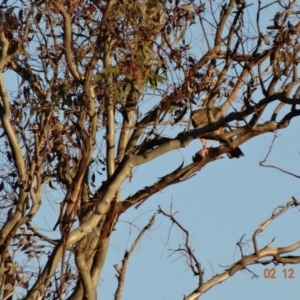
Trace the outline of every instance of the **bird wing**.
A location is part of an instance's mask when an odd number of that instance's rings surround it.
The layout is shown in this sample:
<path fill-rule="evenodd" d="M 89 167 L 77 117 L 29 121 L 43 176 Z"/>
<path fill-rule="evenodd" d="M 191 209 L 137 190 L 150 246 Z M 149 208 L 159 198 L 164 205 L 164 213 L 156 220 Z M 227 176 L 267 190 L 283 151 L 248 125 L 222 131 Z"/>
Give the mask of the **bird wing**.
<path fill-rule="evenodd" d="M 193 111 L 191 114 L 191 122 L 194 128 L 200 128 L 208 124 L 209 122 L 208 113 L 207 109 L 200 109 Z M 240 148 L 238 147 L 234 149 L 233 149 L 227 153 L 226 153 L 229 158 L 238 158 L 244 155 Z M 212 133 L 219 134 L 226 132 L 226 127 L 222 127 Z M 219 112 L 220 114 L 220 108 L 216 107 L 213 107 L 212 111 L 215 118 Z M 206 139 L 202 138 L 201 139 L 202 144 L 206 145 Z M 220 115 L 219 119 L 224 117 Z"/>
<path fill-rule="evenodd" d="M 191 114 L 191 122 L 194 128 L 200 128 L 208 124 L 209 122 L 207 109 L 200 109 L 193 111 Z M 221 110 L 217 107 L 213 107 L 212 111 L 215 118 L 220 111 Z M 224 132 L 224 128 L 221 128 L 216 131 L 213 133 L 220 134 L 223 132 Z M 221 118 L 223 117 L 221 114 Z"/>

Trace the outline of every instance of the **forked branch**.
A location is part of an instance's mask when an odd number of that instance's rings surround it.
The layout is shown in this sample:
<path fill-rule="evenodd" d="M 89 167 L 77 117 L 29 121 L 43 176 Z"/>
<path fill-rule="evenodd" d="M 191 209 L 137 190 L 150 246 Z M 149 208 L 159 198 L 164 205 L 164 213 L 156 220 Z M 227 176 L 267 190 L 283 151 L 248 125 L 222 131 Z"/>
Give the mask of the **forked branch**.
<path fill-rule="evenodd" d="M 271 247 L 269 244 L 259 249 L 256 239 L 257 235 L 263 231 L 269 224 L 292 207 L 300 207 L 300 202 L 293 197 L 292 200 L 287 203 L 284 207 L 276 208 L 271 217 L 264 222 L 253 234 L 253 244 L 254 252 L 248 255 L 244 255 L 241 240 L 237 243 L 241 251 L 241 259 L 234 263 L 222 273 L 218 274 L 204 282 L 204 272 L 201 268 L 201 264 L 192 251 L 189 241 L 189 231 L 184 228 L 175 218 L 173 212 L 167 213 L 159 207 L 158 212 L 169 218 L 173 224 L 174 224 L 184 233 L 185 239 L 183 246 L 173 251 L 180 252 L 187 258 L 188 265 L 194 275 L 199 277 L 198 285 L 197 288 L 188 295 L 184 297 L 184 300 L 195 300 L 200 298 L 203 294 L 216 285 L 221 283 L 231 277 L 237 272 L 241 270 L 246 270 L 253 274 L 255 274 L 247 267 L 254 265 L 273 263 L 280 264 L 299 264 L 300 260 L 300 255 L 289 255 L 283 256 L 283 254 L 290 253 L 300 249 L 300 240 L 293 244 L 283 247 Z M 267 257 L 271 257 L 271 259 L 262 259 Z"/>
<path fill-rule="evenodd" d="M 272 140 L 271 144 L 267 153 L 264 159 L 261 161 L 259 163 L 260 166 L 268 168 L 272 168 L 280 171 L 286 174 L 293 176 L 297 178 L 300 178 L 300 175 L 298 175 L 296 174 L 281 168 L 277 166 L 273 165 L 266 164 L 266 162 L 271 152 L 274 145 L 275 141 L 278 136 L 277 133 L 275 133 Z"/>

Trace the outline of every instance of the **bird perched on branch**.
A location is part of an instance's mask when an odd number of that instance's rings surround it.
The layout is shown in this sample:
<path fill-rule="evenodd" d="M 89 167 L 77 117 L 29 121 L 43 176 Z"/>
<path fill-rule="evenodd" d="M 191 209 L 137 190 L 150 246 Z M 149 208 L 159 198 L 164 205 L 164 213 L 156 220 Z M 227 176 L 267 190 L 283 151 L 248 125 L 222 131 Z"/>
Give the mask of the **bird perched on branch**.
<path fill-rule="evenodd" d="M 193 111 L 191 115 L 191 122 L 194 128 L 200 128 L 208 124 L 209 122 L 207 109 L 199 109 L 194 111 Z M 229 158 L 238 158 L 244 155 L 240 148 L 238 147 L 226 153 Z M 206 148 L 206 146 L 207 140 L 204 138 L 200 138 L 203 147 L 202 148 L 198 153 L 202 158 L 206 156 L 210 150 Z M 220 128 L 212 133 L 220 135 L 226 132 L 226 128 L 224 127 L 220 127 Z M 219 112 L 220 114 L 220 108 L 216 107 L 213 107 L 212 111 L 215 118 Z M 221 114 L 219 119 L 224 117 Z"/>

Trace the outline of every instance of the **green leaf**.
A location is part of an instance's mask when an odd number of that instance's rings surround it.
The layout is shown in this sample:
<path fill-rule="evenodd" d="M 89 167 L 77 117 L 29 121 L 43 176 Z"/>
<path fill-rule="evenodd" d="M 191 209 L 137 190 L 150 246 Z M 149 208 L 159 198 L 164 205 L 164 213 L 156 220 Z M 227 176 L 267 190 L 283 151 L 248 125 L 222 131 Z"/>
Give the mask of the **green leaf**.
<path fill-rule="evenodd" d="M 103 71 L 99 72 L 99 73 L 95 75 L 94 82 L 94 84 L 96 84 L 100 81 L 105 78 L 105 75 Z"/>
<path fill-rule="evenodd" d="M 157 74 L 155 74 L 155 78 L 157 81 L 158 82 L 162 83 L 166 81 L 167 79 L 167 78 L 161 75 Z"/>
<path fill-rule="evenodd" d="M 94 81 L 94 85 L 95 84 L 102 80 L 102 79 L 106 79 L 112 75 L 113 76 L 117 76 L 121 73 L 119 67 L 113 66 L 112 67 L 111 65 L 106 68 L 105 68 L 95 75 Z"/>
<path fill-rule="evenodd" d="M 153 77 L 149 77 L 149 83 L 151 87 L 154 91 L 157 89 L 157 82 L 154 78 L 153 80 Z"/>

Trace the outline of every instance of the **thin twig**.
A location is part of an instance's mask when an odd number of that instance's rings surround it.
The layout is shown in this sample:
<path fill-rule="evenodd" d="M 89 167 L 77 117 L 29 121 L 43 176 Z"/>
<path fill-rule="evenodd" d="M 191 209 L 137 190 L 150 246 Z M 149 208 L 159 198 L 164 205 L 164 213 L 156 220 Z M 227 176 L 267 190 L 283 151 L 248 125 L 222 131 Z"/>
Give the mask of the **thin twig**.
<path fill-rule="evenodd" d="M 266 161 L 270 154 L 276 139 L 279 136 L 275 133 L 272 141 L 268 151 L 264 159 L 263 160 L 259 162 L 259 165 L 263 167 L 273 168 L 278 170 L 286 174 L 293 176 L 297 178 L 300 178 L 300 175 L 298 175 L 294 173 L 287 171 L 279 167 L 273 165 L 269 165 L 265 164 Z"/>
<path fill-rule="evenodd" d="M 185 239 L 184 248 L 180 248 L 172 251 L 176 252 L 179 251 L 179 252 L 183 252 L 185 257 L 187 257 L 188 263 L 189 266 L 195 276 L 199 276 L 199 284 L 198 282 L 199 288 L 203 283 L 203 279 L 204 273 L 202 269 L 201 264 L 198 260 L 194 254 L 192 249 L 190 245 L 189 238 L 190 235 L 188 230 L 183 227 L 174 217 L 175 213 L 174 214 L 171 210 L 170 213 L 167 213 L 161 209 L 160 205 L 158 211 L 158 212 L 165 216 L 169 218 L 172 222 L 174 224 L 184 233 L 185 237 Z"/>
<path fill-rule="evenodd" d="M 155 214 L 154 214 L 146 226 L 142 229 L 132 245 L 129 251 L 125 251 L 125 253 L 122 262 L 122 266 L 120 267 L 116 264 L 114 267 L 118 274 L 116 276 L 118 280 L 118 284 L 114 297 L 115 300 L 120 300 L 122 295 L 125 279 L 127 267 L 130 257 L 133 253 L 137 245 L 140 241 L 142 237 L 150 227 L 154 224 L 155 220 Z"/>

